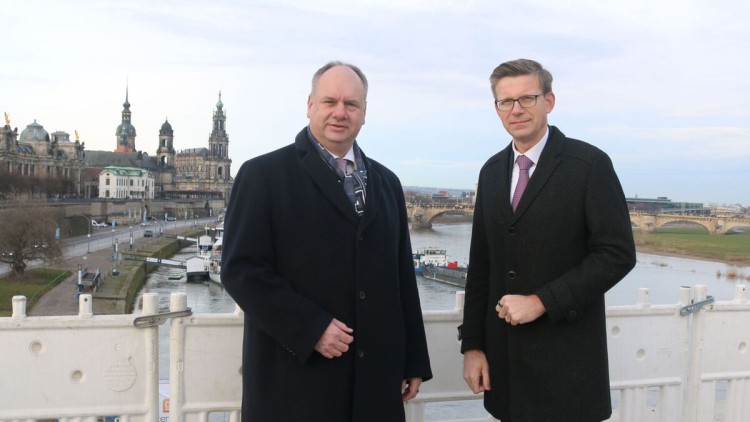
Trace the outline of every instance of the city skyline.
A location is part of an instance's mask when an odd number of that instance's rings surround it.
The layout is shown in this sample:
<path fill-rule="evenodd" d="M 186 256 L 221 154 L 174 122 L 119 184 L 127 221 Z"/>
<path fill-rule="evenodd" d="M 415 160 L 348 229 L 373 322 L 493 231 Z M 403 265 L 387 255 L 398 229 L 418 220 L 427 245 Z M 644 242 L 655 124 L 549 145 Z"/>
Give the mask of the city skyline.
<path fill-rule="evenodd" d="M 563 5 L 544 1 L 506 2 L 476 1 L 457 4 L 447 1 L 331 1 L 171 2 L 127 1 L 116 3 L 33 1 L 8 4 L 0 34 L 6 41 L 0 61 L 1 106 L 19 132 L 35 120 L 49 132 L 60 130 L 73 134 L 77 130 L 87 149 L 113 151 L 127 83 L 137 149 L 155 155 L 159 129 L 167 118 L 174 128 L 176 150 L 207 146 L 212 115 L 220 90 L 225 106 L 233 175 L 245 160 L 289 144 L 298 130 L 307 124 L 305 104 L 313 71 L 335 58 L 359 65 L 369 78 L 367 122 L 358 138 L 365 153 L 394 170 L 404 185 L 473 189 L 482 164 L 511 141 L 494 112 L 487 77 L 496 64 L 522 56 L 538 60 L 553 73 L 557 104 L 549 119 L 567 135 L 600 147 L 611 156 L 627 197 L 654 198 L 665 195 L 674 201 L 750 205 L 750 158 L 748 118 L 750 101 L 746 96 L 750 83 L 737 69 L 745 68 L 749 60 L 739 53 L 750 32 L 737 17 L 750 11 L 750 5 L 731 0 L 720 8 L 708 1 L 601 3 L 577 0 Z"/>

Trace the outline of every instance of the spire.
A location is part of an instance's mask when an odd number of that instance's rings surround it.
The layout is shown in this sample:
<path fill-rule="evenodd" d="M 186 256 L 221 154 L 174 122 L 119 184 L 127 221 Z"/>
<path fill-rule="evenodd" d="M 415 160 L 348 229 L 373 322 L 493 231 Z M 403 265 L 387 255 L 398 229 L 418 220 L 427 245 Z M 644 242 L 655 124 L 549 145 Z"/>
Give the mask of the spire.
<path fill-rule="evenodd" d="M 128 98 L 129 96 L 129 83 L 127 77 L 126 79 L 126 96 L 125 103 L 123 103 L 123 106 L 126 110 L 129 109 L 130 105 Z"/>
<path fill-rule="evenodd" d="M 216 106 L 220 111 L 223 107 L 223 104 L 221 100 L 221 91 L 219 91 L 219 99 L 216 105 Z"/>

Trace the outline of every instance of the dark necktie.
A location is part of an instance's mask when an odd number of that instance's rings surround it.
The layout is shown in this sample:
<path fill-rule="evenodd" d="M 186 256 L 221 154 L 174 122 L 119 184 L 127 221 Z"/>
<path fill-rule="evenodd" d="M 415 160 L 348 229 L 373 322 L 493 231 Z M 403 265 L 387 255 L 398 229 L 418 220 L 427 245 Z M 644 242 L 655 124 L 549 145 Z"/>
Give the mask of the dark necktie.
<path fill-rule="evenodd" d="M 512 208 L 514 212 L 518 205 L 526 187 L 528 183 L 529 179 L 529 171 L 530 167 L 535 163 L 524 155 L 517 156 L 516 162 L 519 167 L 519 176 L 512 200 Z"/>
<path fill-rule="evenodd" d="M 354 191 L 355 189 L 353 177 L 350 175 L 349 166 L 349 160 L 341 158 L 335 158 L 336 162 L 338 166 L 342 171 L 345 176 L 343 183 L 344 190 L 347 196 L 352 204 L 356 204 L 356 199 Z"/>

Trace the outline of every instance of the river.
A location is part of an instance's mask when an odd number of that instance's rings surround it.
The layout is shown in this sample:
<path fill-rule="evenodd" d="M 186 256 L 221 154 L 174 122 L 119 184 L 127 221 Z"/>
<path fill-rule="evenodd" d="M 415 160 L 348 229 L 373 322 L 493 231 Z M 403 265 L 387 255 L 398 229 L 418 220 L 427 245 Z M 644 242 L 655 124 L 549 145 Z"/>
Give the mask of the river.
<path fill-rule="evenodd" d="M 750 267 L 732 265 L 710 261 L 638 253 L 636 267 L 619 283 L 605 295 L 607 305 L 627 305 L 636 303 L 639 288 L 650 288 L 650 303 L 655 304 L 677 303 L 680 286 L 708 285 L 708 293 L 721 302 L 733 299 L 735 286 L 739 283 L 749 284 Z M 188 283 L 168 279 L 169 275 L 177 274 L 179 270 L 163 267 L 150 274 L 141 292 L 155 292 L 160 294 L 160 308 L 168 308 L 170 292 L 183 292 L 187 294 L 188 306 L 196 313 L 212 313 L 233 312 L 235 304 L 231 297 L 219 286 L 213 283 Z M 449 260 L 465 265 L 468 261 L 471 229 L 471 223 L 455 224 L 435 224 L 431 230 L 411 230 L 412 248 L 416 250 L 428 247 L 438 247 L 447 251 Z M 423 310 L 439 310 L 452 309 L 455 302 L 455 293 L 459 288 L 438 282 L 417 277 Z M 479 400 L 430 404 L 426 406 L 426 421 L 465 418 L 478 418 L 486 415 Z M 169 331 L 166 323 L 160 331 L 160 379 L 169 379 Z M 184 260 L 194 254 L 194 248 L 186 248 L 172 258 L 176 260 Z M 212 415 L 211 421 L 224 421 L 223 416 Z M 726 274 L 737 274 L 733 279 Z"/>

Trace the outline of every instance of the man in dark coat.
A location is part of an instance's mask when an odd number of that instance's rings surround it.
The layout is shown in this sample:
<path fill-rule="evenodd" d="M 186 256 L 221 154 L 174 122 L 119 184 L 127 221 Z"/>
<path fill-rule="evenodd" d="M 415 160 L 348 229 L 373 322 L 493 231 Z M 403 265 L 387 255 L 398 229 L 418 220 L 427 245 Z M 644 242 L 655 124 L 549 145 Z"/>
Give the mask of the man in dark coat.
<path fill-rule="evenodd" d="M 301 131 L 293 144 L 246 162 L 239 170 L 226 213 L 221 278 L 225 287 L 245 313 L 243 364 L 243 421 L 383 422 L 404 421 L 403 401 L 415 397 L 422 381 L 432 378 L 413 263 L 403 191 L 397 176 L 376 161 L 367 158 L 354 141 L 365 119 L 367 84 L 364 74 L 353 65 L 333 61 L 316 72 L 308 102 L 309 126 Z"/>
<path fill-rule="evenodd" d="M 480 172 L 472 234 L 463 323 L 460 329 L 464 359 L 464 378 L 475 393 L 484 392 L 485 409 L 503 422 L 590 422 L 606 420 L 611 416 L 604 294 L 635 266 L 635 250 L 625 197 L 609 157 L 602 151 L 584 142 L 568 138 L 554 126 L 548 126 L 547 119 L 555 104 L 551 74 L 535 61 L 520 59 L 498 65 L 490 78 L 497 113 L 512 138 L 510 145 L 487 161 Z"/>

